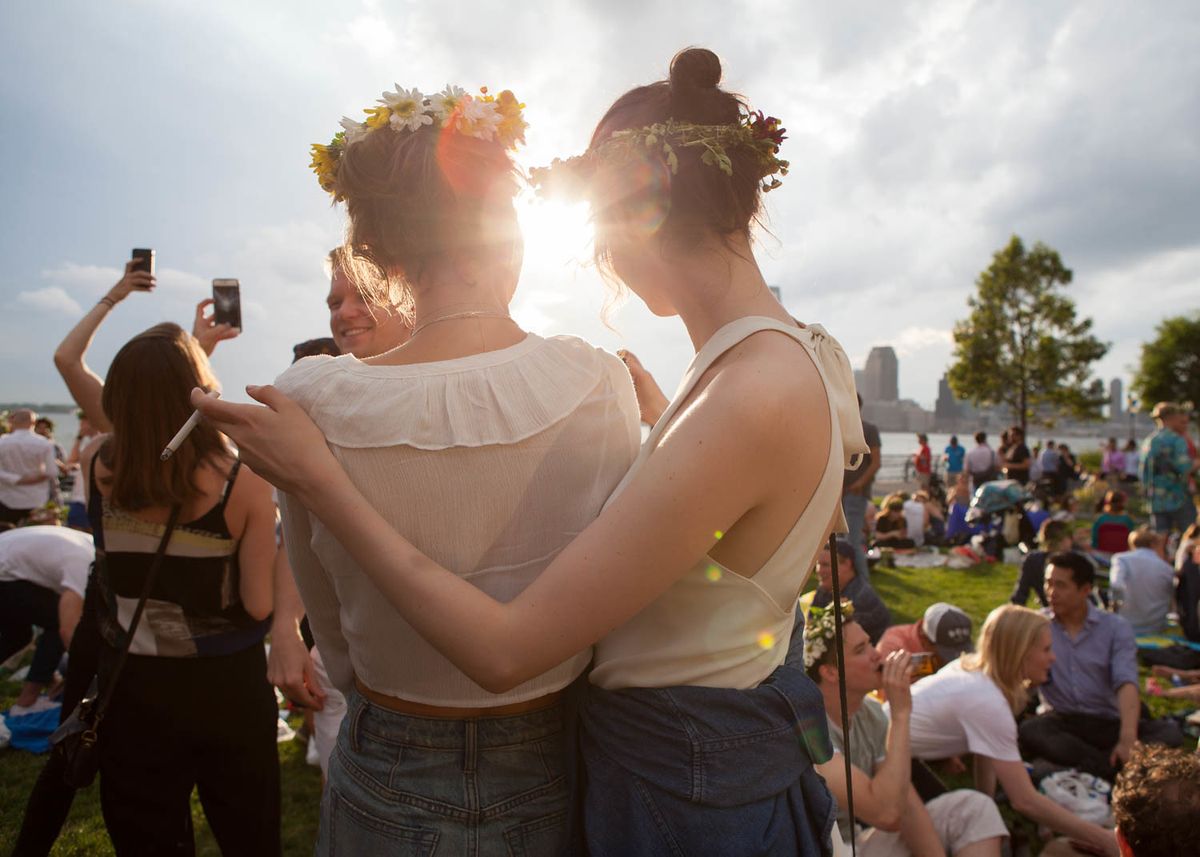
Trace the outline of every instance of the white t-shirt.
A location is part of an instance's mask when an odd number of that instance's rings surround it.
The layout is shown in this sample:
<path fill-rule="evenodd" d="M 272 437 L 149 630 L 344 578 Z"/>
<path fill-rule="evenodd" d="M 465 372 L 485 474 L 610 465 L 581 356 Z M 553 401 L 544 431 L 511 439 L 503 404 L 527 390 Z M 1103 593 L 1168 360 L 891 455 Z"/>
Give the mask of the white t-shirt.
<path fill-rule="evenodd" d="M 0 581 L 27 581 L 60 594 L 67 588 L 83 597 L 90 567 L 95 555 L 92 535 L 59 526 L 29 526 L 0 533 Z"/>
<path fill-rule="evenodd" d="M 926 511 L 924 505 L 916 499 L 909 499 L 903 503 L 903 512 L 906 522 L 907 536 L 917 545 L 923 545 L 926 522 Z"/>
<path fill-rule="evenodd" d="M 912 685 L 911 750 L 913 757 L 923 759 L 939 759 L 967 753 L 974 753 L 1002 761 L 1020 761 L 1015 718 L 1003 693 L 987 675 L 981 672 L 964 670 L 959 659 L 932 675 Z"/>

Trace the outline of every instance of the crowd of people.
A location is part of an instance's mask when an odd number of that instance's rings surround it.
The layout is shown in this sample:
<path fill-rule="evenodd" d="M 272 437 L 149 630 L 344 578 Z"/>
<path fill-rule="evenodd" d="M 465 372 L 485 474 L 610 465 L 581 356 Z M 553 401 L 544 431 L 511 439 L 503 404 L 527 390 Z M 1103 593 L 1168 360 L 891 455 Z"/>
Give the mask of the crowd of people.
<path fill-rule="evenodd" d="M 1195 461 L 1173 441 L 1182 411 L 1166 405 L 1142 454 L 1155 531 L 1136 527 L 1114 487 L 1093 539 L 1109 546 L 1122 526 L 1133 549 L 1111 555 L 1113 613 L 1093 604 L 1095 544 L 1073 553 L 1066 523 L 1047 519 L 1014 600 L 991 611 L 974 644 L 970 616 L 952 603 L 931 603 L 918 623 L 898 626 L 870 582 L 870 542 L 897 550 L 952 541 L 973 487 L 1001 475 L 1022 484 L 1071 459 L 1064 444 L 1035 457 L 1015 427 L 993 454 L 981 433 L 970 451 L 952 441 L 943 455 L 953 484 L 945 496 L 926 437 L 919 437 L 916 492 L 873 501 L 881 435 L 860 417 L 846 354 L 822 327 L 797 323 L 769 292 L 750 243 L 764 192 L 779 185 L 781 126 L 722 88 L 720 60 L 695 47 L 675 56 L 667 79 L 625 92 L 600 119 L 587 152 L 534 176 L 548 192 L 582 192 L 594 209 L 598 263 L 660 315 L 679 315 L 697 350 L 680 389 L 670 400 L 632 353 L 612 356 L 573 336 L 542 337 L 521 330 L 508 312 L 523 262 L 512 151 L 524 136 L 523 107 L 509 91 L 472 96 L 452 86 L 432 97 L 398 87 L 313 155 L 320 185 L 348 210 L 347 243 L 328 253 L 330 336 L 303 341 L 274 386 L 249 388 L 256 406 L 222 401 L 207 356 L 240 333 L 198 305 L 192 331 L 160 323 L 123 345 L 102 380 L 85 362 L 92 338 L 109 313 L 155 289 L 155 277 L 131 260 L 119 282 L 68 333 L 53 358 L 82 415 L 70 453 L 35 433 L 36 414 L 15 411 L 0 451 L 0 561 L 0 660 L 20 651 L 43 628 L 17 708 L 43 707 L 66 649 L 63 720 L 93 691 L 107 701 L 98 737 L 101 810 L 117 854 L 193 853 L 191 794 L 195 789 L 222 854 L 279 854 L 282 816 L 274 687 L 312 714 L 310 740 L 324 776 L 317 853 L 630 854 L 824 854 L 850 840 L 866 855 L 1000 855 L 1009 831 L 995 801 L 998 784 L 1014 810 L 1100 854 L 1168 855 L 1200 796 L 1195 760 L 1141 744 L 1179 744 L 1181 735 L 1140 712 L 1133 627 L 1161 629 L 1160 530 L 1189 524 L 1170 474 L 1190 478 Z M 48 854 L 75 795 L 63 781 L 69 757 L 56 747 L 32 791 L 14 854 Z M 1114 781 L 1117 833 L 1079 817 L 1037 790 L 1034 777 L 1066 766 Z M 973 755 L 974 789 L 946 789 L 938 774 L 958 770 Z M 205 417 L 170 457 L 159 454 L 195 408 Z M 818 583 L 802 623 L 797 600 L 814 570 Z M 67 478 L 67 527 L 59 526 L 59 476 Z M 1132 778 L 1128 772 L 1157 764 L 1170 775 Z M 1104 467 L 1123 477 L 1129 461 L 1117 452 Z M 1022 606 L 1032 590 L 1043 599 L 1043 614 Z"/>

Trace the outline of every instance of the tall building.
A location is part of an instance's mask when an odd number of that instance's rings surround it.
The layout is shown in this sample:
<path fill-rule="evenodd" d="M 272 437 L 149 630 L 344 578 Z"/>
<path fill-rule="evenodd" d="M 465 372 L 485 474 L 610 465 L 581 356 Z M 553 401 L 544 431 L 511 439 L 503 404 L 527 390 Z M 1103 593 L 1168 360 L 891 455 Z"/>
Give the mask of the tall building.
<path fill-rule="evenodd" d="M 860 391 L 865 401 L 886 401 L 893 402 L 898 400 L 898 360 L 894 349 L 889 346 L 873 347 L 867 358 L 863 372 L 864 382 Z"/>
<path fill-rule="evenodd" d="M 961 409 L 953 394 L 948 381 L 948 377 L 944 374 L 939 380 L 937 400 L 935 404 L 935 414 L 936 426 L 940 428 L 952 428 L 960 415 Z"/>
<path fill-rule="evenodd" d="M 1109 420 L 1117 420 L 1124 414 L 1123 384 L 1119 378 L 1115 378 L 1111 380 L 1109 387 L 1109 397 L 1110 406 Z"/>

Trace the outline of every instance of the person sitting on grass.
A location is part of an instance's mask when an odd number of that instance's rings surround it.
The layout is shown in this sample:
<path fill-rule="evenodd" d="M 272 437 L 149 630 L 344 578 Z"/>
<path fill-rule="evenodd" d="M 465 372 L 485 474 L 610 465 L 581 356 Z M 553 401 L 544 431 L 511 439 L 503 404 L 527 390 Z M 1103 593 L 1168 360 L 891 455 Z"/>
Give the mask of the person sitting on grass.
<path fill-rule="evenodd" d="M 1052 638 L 1054 662 L 1049 669 L 1049 680 L 1040 689 L 1043 713 L 1022 722 L 1019 733 L 1023 756 L 1079 769 L 1111 782 L 1122 764 L 1128 759 L 1136 740 L 1179 746 L 1183 737 L 1173 721 L 1143 719 L 1139 693 L 1136 644 L 1132 627 L 1125 618 L 1099 610 L 1089 600 L 1096 575 L 1090 561 L 1074 552 L 1051 553 L 1046 562 L 1045 587 L 1051 607 L 1046 611 Z"/>
<path fill-rule="evenodd" d="M 1091 546 L 1093 550 L 1110 554 L 1116 553 L 1125 549 L 1125 543 L 1129 535 L 1137 526 L 1134 520 L 1126 511 L 1126 495 L 1120 490 L 1109 490 L 1104 494 L 1101 513 L 1094 522 L 1091 531 Z"/>
<path fill-rule="evenodd" d="M 1111 797 L 1116 836 L 1122 857 L 1179 857 L 1195 853 L 1195 835 L 1191 827 L 1200 807 L 1200 755 L 1156 746 L 1137 746 L 1115 783 Z M 1081 853 L 1069 839 L 1061 838 L 1048 843 L 1041 851 L 1042 857 L 1078 857 Z"/>
<path fill-rule="evenodd" d="M 938 602 L 927 608 L 921 621 L 911 624 L 897 625 L 887 628 L 875 647 L 881 656 L 886 657 L 896 651 L 904 651 L 911 654 L 928 653 L 933 659 L 933 668 L 929 673 L 936 672 L 947 664 L 972 651 L 972 622 L 969 616 L 958 607 L 944 602 Z"/>
<path fill-rule="evenodd" d="M 929 677 L 912 685 L 911 751 L 914 757 L 925 760 L 940 759 L 973 752 L 975 786 L 986 795 L 993 795 L 998 782 L 1014 810 L 1030 819 L 1086 844 L 1096 852 L 1113 857 L 1119 854 L 1112 832 L 1084 820 L 1037 791 L 1019 753 L 1016 715 L 1027 706 L 1029 688 L 1046 683 L 1055 657 L 1048 618 L 1026 608 L 1009 604 L 993 609 L 983 625 L 975 653 L 966 655 Z"/>
<path fill-rule="evenodd" d="M 854 835 L 857 852 L 864 857 L 884 857 L 948 853 L 965 857 L 998 857 L 1007 831 L 994 801 L 976 790 L 962 789 L 943 794 L 924 804 L 912 784 L 909 728 L 912 705 L 910 693 L 911 656 L 900 650 L 885 658 L 872 648 L 852 605 L 843 600 L 846 710 L 850 731 L 851 783 L 854 795 L 855 821 L 867 828 L 857 831 L 848 813 L 840 682 L 836 662 L 833 611 L 817 608 L 811 612 L 804 633 L 804 663 L 807 674 L 816 682 L 823 698 L 834 755 L 829 761 L 817 767 L 838 802 L 840 835 L 844 841 Z M 868 693 L 882 689 L 890 702 L 891 718 Z"/>
<path fill-rule="evenodd" d="M 875 525 L 875 542 L 877 546 L 896 548 L 913 548 L 915 544 L 908 534 L 908 527 L 904 512 L 904 506 L 907 496 L 901 493 L 890 495 L 884 499 L 882 506 L 882 513 L 877 517 Z"/>
<path fill-rule="evenodd" d="M 1025 607 L 1031 592 L 1037 595 L 1042 607 L 1049 606 L 1043 587 L 1046 560 L 1050 553 L 1074 550 L 1074 543 L 1069 523 L 1048 519 L 1042 523 L 1037 538 L 1039 549 L 1028 554 L 1023 561 L 1018 580 L 1009 599 L 1011 603 Z"/>
<path fill-rule="evenodd" d="M 839 536 L 837 540 L 839 585 L 841 595 L 853 604 L 858 622 L 867 633 L 873 646 L 891 623 L 890 612 L 870 584 L 855 574 L 853 548 L 849 540 Z M 818 585 L 812 600 L 812 608 L 824 608 L 833 602 L 832 581 L 832 563 L 828 543 L 818 555 L 817 573 Z"/>
<path fill-rule="evenodd" d="M 1166 536 L 1154 532 L 1147 527 L 1141 527 L 1128 535 L 1129 550 L 1113 556 L 1110 588 L 1114 596 L 1115 611 L 1130 622 L 1138 636 L 1164 633 L 1167 626 L 1167 615 L 1171 608 L 1176 586 L 1176 572 L 1164 555 Z"/>

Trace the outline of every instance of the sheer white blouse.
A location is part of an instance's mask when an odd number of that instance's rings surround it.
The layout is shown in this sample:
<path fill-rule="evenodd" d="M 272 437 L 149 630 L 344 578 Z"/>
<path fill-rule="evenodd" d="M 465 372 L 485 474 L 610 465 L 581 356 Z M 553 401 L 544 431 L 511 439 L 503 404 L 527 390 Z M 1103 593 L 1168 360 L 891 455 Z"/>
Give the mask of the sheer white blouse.
<path fill-rule="evenodd" d="M 365 498 L 419 550 L 499 600 L 507 601 L 518 595 L 597 514 L 638 453 L 640 438 L 637 403 L 628 372 L 617 358 L 575 337 L 543 338 L 532 334 L 513 347 L 454 360 L 399 366 L 368 366 L 350 355 L 302 359 L 276 379 L 277 388 L 297 401 L 322 429 L 333 452 Z M 528 700 L 565 687 L 586 668 L 592 650 L 584 650 L 557 667 L 501 695 L 485 692 L 428 644 L 397 613 L 337 541 L 293 497 L 281 495 L 284 541 L 317 644 L 334 685 L 346 691 L 355 677 L 377 692 L 431 705 L 470 707 L 493 706 Z"/>

